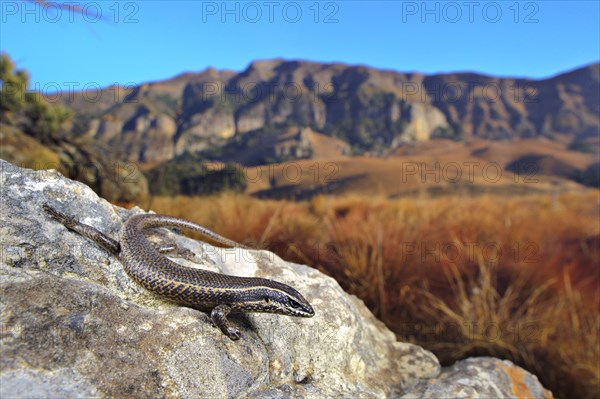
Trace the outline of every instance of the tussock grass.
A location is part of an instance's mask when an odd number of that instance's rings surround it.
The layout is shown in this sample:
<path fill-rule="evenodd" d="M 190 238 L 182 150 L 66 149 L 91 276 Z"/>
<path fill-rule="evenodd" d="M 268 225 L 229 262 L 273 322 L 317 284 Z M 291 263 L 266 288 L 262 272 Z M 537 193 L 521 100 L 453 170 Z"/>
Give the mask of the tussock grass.
<path fill-rule="evenodd" d="M 445 365 L 469 356 L 488 355 L 511 360 L 534 373 L 560 398 L 595 398 L 600 388 L 600 224 L 600 198 L 597 191 L 546 196 L 501 197 L 497 196 L 389 199 L 374 196 L 317 197 L 308 202 L 265 201 L 234 194 L 197 198 L 153 198 L 151 206 L 153 210 L 193 220 L 235 240 L 271 250 L 288 260 L 309 264 L 335 277 L 346 290 L 358 296 L 402 339 L 413 342 L 432 350 Z"/>

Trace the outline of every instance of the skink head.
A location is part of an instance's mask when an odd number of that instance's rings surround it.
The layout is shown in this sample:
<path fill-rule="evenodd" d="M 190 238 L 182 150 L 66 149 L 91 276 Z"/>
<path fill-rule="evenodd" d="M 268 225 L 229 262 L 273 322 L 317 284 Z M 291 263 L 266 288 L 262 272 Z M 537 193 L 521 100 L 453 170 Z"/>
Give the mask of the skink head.
<path fill-rule="evenodd" d="M 303 317 L 311 317 L 315 314 L 314 310 L 307 300 L 297 291 L 290 287 L 285 291 L 279 291 L 280 294 L 273 295 L 271 300 L 279 307 L 279 313 L 292 316 Z"/>
<path fill-rule="evenodd" d="M 261 289 L 256 290 L 256 294 L 252 302 L 246 302 L 246 306 L 251 307 L 252 311 L 273 313 L 299 317 L 311 317 L 315 314 L 314 310 L 307 300 L 295 289 L 284 284 L 268 280 L 268 287 L 261 287 Z"/>

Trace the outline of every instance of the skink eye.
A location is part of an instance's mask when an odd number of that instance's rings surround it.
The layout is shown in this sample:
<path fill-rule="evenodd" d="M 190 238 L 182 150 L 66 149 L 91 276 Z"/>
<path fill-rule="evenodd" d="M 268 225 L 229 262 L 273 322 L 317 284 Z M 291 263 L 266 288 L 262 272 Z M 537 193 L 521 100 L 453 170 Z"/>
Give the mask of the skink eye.
<path fill-rule="evenodd" d="M 290 298 L 288 298 L 288 305 L 292 308 L 296 309 L 300 309 L 301 307 L 301 305 L 296 301 Z"/>

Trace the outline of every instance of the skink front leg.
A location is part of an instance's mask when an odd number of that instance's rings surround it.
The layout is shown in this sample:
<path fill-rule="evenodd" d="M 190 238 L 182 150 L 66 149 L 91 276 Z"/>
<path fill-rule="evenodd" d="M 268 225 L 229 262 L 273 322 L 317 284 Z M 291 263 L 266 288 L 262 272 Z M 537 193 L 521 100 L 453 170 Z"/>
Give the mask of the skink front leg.
<path fill-rule="evenodd" d="M 234 340 L 238 340 L 240 337 L 240 331 L 233 327 L 231 327 L 227 319 L 228 314 L 231 312 L 231 306 L 224 304 L 222 304 L 215 307 L 211 312 L 211 318 L 214 324 L 219 327 L 223 334 L 227 335 L 230 339 Z"/>

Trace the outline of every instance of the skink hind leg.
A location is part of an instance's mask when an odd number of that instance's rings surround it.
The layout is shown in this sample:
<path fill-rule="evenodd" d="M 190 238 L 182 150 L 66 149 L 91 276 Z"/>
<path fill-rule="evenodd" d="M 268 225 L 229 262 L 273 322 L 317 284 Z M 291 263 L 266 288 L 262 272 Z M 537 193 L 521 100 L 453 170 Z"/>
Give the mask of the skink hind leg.
<path fill-rule="evenodd" d="M 227 317 L 231 310 L 231 307 L 225 304 L 222 304 L 215 307 L 211 312 L 211 318 L 214 324 L 219 327 L 223 334 L 227 335 L 230 339 L 234 340 L 238 340 L 241 336 L 239 330 L 233 327 L 231 327 L 227 319 Z"/>

